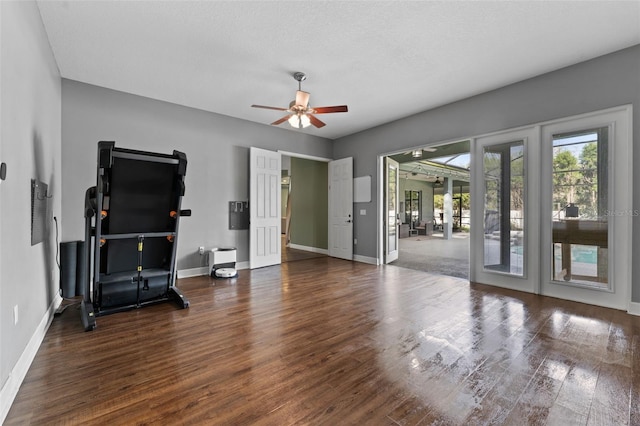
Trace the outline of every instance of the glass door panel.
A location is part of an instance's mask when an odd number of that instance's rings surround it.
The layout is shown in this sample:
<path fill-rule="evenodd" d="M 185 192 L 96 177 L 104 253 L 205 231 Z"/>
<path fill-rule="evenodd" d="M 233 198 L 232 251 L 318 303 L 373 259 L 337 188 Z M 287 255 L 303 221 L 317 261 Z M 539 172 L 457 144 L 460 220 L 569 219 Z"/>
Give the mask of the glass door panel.
<path fill-rule="evenodd" d="M 385 264 L 398 259 L 398 224 L 399 220 L 398 199 L 398 193 L 399 185 L 398 176 L 399 164 L 387 156 L 385 159 L 385 213 L 386 217 L 385 242 Z"/>
<path fill-rule="evenodd" d="M 552 279 L 556 281 L 563 281 L 578 285 L 608 288 L 608 219 L 606 213 L 608 203 L 607 180 L 607 162 L 608 130 L 606 127 L 590 131 L 552 135 L 552 209 L 551 213 L 553 254 Z"/>
<path fill-rule="evenodd" d="M 473 164 L 471 231 L 472 239 L 472 281 L 509 288 L 533 292 L 539 289 L 539 239 L 535 237 L 539 231 L 539 206 L 528 201 L 539 189 L 538 179 L 528 179 L 527 170 L 535 170 L 534 163 L 540 160 L 536 150 L 531 150 L 529 141 L 537 139 L 536 128 L 527 128 L 479 138 L 475 140 Z"/>
<path fill-rule="evenodd" d="M 488 270 L 522 276 L 524 272 L 524 263 L 526 255 L 524 244 L 525 231 L 524 222 L 525 218 L 524 201 L 524 141 L 516 141 L 509 143 L 485 147 L 483 159 L 484 167 L 484 268 Z"/>
<path fill-rule="evenodd" d="M 631 277 L 631 221 L 632 203 L 631 154 L 630 109 L 622 107 L 545 124 L 541 128 L 541 206 L 543 214 L 541 237 L 542 245 L 541 294 L 619 309 L 628 309 Z"/>
<path fill-rule="evenodd" d="M 405 223 L 410 224 L 410 229 L 414 230 L 421 220 L 421 208 L 422 204 L 421 195 L 421 191 L 409 190 L 405 190 Z"/>

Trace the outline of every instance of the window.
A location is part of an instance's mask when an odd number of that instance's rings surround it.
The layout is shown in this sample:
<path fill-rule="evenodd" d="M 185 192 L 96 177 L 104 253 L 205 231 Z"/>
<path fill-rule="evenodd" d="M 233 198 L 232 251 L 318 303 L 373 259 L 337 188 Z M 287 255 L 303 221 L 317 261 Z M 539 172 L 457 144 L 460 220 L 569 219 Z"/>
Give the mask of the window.
<path fill-rule="evenodd" d="M 607 186 L 607 162 L 608 128 L 553 135 L 552 194 L 552 209 L 551 213 L 553 240 L 553 262 L 552 279 L 582 285 L 607 287 L 608 265 L 608 219 L 606 214 L 608 205 Z"/>
<path fill-rule="evenodd" d="M 406 190 L 405 193 L 405 218 L 404 223 L 407 223 L 411 224 L 411 229 L 418 225 L 422 218 L 422 191 Z"/>
<path fill-rule="evenodd" d="M 524 193 L 524 141 L 518 141 L 496 145 L 485 146 L 483 160 L 484 174 L 484 266 L 485 270 L 497 271 L 520 276 L 524 275 L 524 222 L 525 218 Z"/>

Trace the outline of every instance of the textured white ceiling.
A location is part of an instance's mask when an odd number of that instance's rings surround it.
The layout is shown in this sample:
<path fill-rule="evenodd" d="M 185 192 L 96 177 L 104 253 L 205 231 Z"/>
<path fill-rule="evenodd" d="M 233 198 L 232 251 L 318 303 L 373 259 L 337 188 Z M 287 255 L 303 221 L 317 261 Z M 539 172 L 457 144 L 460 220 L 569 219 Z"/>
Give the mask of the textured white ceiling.
<path fill-rule="evenodd" d="M 41 1 L 37 2 L 62 77 L 269 125 L 284 114 L 277 111 L 253 109 L 251 103 L 287 107 L 298 87 L 291 74 L 301 70 L 309 75 L 301 88 L 311 93 L 310 106 L 349 105 L 349 112 L 318 116 L 328 124 L 322 129 L 293 130 L 285 121 L 284 128 L 333 139 L 640 43 L 640 1 L 521 1 L 517 2 L 455 1 Z"/>

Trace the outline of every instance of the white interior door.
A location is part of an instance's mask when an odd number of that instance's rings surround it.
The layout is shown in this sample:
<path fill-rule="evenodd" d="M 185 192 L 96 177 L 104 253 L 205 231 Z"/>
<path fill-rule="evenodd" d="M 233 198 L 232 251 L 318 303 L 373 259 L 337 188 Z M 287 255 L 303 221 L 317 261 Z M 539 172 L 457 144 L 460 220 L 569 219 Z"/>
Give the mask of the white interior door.
<path fill-rule="evenodd" d="M 328 168 L 329 218 L 329 256 L 351 260 L 353 257 L 353 157 L 346 158 L 329 162 Z"/>
<path fill-rule="evenodd" d="M 632 146 L 630 108 L 623 108 L 563 120 L 542 126 L 542 157 L 541 178 L 543 183 L 541 205 L 542 269 L 541 292 L 545 295 L 624 310 L 629 309 L 631 274 L 631 236 L 632 217 L 637 215 L 632 203 Z"/>
<path fill-rule="evenodd" d="M 250 147 L 250 154 L 250 259 L 250 268 L 252 269 L 281 263 L 281 189 L 280 185 L 281 175 L 281 153 Z"/>
<path fill-rule="evenodd" d="M 398 217 L 399 211 L 398 207 L 399 195 L 399 182 L 398 177 L 399 163 L 388 157 L 385 157 L 385 226 L 384 235 L 385 233 L 385 244 L 384 263 L 389 263 L 398 259 L 399 249 Z"/>

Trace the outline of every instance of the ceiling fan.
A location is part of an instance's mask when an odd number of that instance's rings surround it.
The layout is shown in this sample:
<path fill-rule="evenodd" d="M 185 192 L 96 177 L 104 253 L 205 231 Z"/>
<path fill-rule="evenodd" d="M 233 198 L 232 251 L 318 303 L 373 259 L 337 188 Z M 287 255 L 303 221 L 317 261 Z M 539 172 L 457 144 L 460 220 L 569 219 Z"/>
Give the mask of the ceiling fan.
<path fill-rule="evenodd" d="M 311 107 L 308 105 L 310 93 L 301 91 L 301 82 L 306 80 L 306 74 L 302 72 L 297 72 L 292 75 L 298 83 L 298 89 L 295 100 L 291 101 L 289 108 L 274 107 L 259 105 L 250 105 L 255 108 L 261 108 L 282 111 L 287 111 L 287 115 L 271 123 L 271 125 L 279 125 L 287 120 L 293 128 L 304 128 L 313 125 L 318 129 L 326 125 L 326 124 L 313 115 L 320 114 L 343 112 L 348 112 L 347 105 L 322 107 Z"/>
<path fill-rule="evenodd" d="M 421 158 L 423 154 L 423 152 L 433 152 L 437 151 L 437 148 L 431 148 L 427 147 L 427 148 L 416 149 L 409 151 L 403 153 L 403 155 L 407 155 L 412 154 L 410 155 L 414 158 Z"/>

